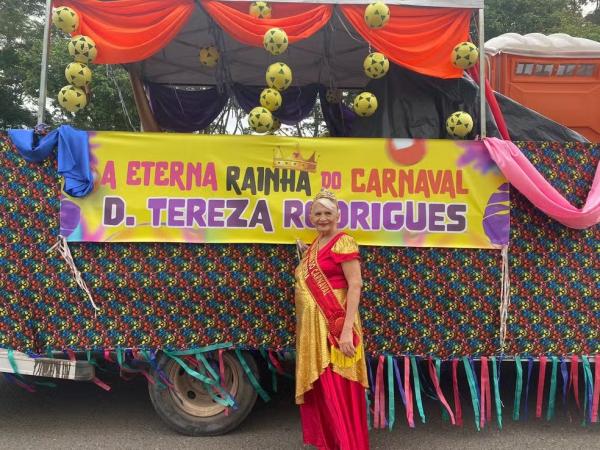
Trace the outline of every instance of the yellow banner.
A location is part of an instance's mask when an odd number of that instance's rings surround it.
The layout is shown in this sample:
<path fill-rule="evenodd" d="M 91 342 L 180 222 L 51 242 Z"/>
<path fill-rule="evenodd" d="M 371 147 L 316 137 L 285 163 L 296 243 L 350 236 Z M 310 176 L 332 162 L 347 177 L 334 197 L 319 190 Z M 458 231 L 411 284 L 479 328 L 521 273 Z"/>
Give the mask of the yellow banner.
<path fill-rule="evenodd" d="M 316 235 L 308 216 L 312 198 L 324 186 L 338 195 L 341 214 L 339 228 L 348 231 L 363 245 L 483 248 L 498 248 L 509 241 L 509 199 L 508 184 L 489 157 L 483 145 L 476 141 L 336 138 L 295 138 L 271 136 L 215 136 L 203 135 L 103 132 L 90 132 L 90 156 L 95 182 L 93 193 L 82 199 L 64 198 L 61 203 L 61 228 L 70 241 L 119 242 L 294 243 L 297 238 L 309 243 Z"/>

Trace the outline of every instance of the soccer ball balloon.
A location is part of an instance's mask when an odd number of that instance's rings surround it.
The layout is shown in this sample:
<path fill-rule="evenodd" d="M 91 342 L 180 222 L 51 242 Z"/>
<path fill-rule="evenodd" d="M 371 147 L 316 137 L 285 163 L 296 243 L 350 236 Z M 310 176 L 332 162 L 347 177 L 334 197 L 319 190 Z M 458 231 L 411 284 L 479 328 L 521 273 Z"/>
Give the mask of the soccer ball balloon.
<path fill-rule="evenodd" d="M 261 19 L 267 19 L 271 17 L 271 7 L 267 2 L 263 1 L 257 1 L 251 3 L 249 10 L 249 14 L 254 17 Z"/>
<path fill-rule="evenodd" d="M 219 60 L 220 56 L 218 49 L 214 46 L 210 46 L 206 47 L 201 47 L 199 54 L 199 59 L 202 65 L 207 67 L 212 68 L 216 66 Z"/>
<path fill-rule="evenodd" d="M 58 97 L 58 101 L 61 106 L 68 111 L 72 112 L 76 112 L 83 108 L 87 105 L 87 97 L 84 91 L 78 87 L 71 85 L 67 85 L 62 88 L 59 92 Z"/>
<path fill-rule="evenodd" d="M 376 109 L 377 111 L 378 103 L 376 97 L 372 93 L 364 91 L 358 94 L 354 101 L 353 106 L 354 112 L 360 116 L 364 117 L 368 117 L 375 113 Z"/>
<path fill-rule="evenodd" d="M 288 45 L 288 38 L 286 33 L 283 29 L 277 28 L 270 28 L 265 34 L 263 38 L 263 43 L 265 50 L 266 50 L 273 55 L 279 55 L 283 53 L 287 49 Z"/>
<path fill-rule="evenodd" d="M 456 67 L 460 69 L 468 69 L 472 67 L 476 64 L 478 60 L 479 54 L 477 47 L 471 42 L 466 41 L 460 43 L 452 50 L 451 57 L 452 64 Z"/>
<path fill-rule="evenodd" d="M 92 78 L 92 73 L 86 64 L 81 63 L 77 62 L 72 62 L 67 65 L 65 69 L 65 76 L 68 82 L 73 85 L 80 88 L 84 87 L 90 83 Z"/>
<path fill-rule="evenodd" d="M 54 8 L 52 14 L 52 21 L 54 25 L 66 33 L 72 33 L 78 28 L 79 24 L 79 18 L 76 12 L 72 9 L 68 7 L 62 7 Z"/>
<path fill-rule="evenodd" d="M 269 87 L 277 89 L 278 91 L 282 91 L 286 89 L 291 85 L 292 81 L 292 72 L 290 68 L 285 63 L 277 62 L 272 64 L 267 68 L 266 75 L 266 82 Z"/>
<path fill-rule="evenodd" d="M 364 18 L 365 22 L 369 28 L 381 28 L 386 25 L 390 18 L 390 12 L 389 8 L 385 3 L 381 2 L 376 2 L 368 5 L 365 9 L 364 14 Z"/>
<path fill-rule="evenodd" d="M 325 97 L 327 102 L 334 104 L 338 104 L 341 102 L 342 98 L 342 91 L 338 89 L 333 88 L 329 88 L 326 92 L 326 96 Z"/>
<path fill-rule="evenodd" d="M 363 63 L 364 72 L 369 78 L 376 79 L 384 76 L 388 72 L 389 68 L 389 61 L 387 57 L 383 54 L 379 52 L 373 52 L 368 55 L 365 59 Z"/>
<path fill-rule="evenodd" d="M 278 90 L 271 88 L 265 88 L 261 93 L 259 98 L 261 106 L 262 106 L 272 112 L 276 110 L 281 106 L 282 102 L 282 97 Z"/>
<path fill-rule="evenodd" d="M 463 111 L 458 111 L 453 113 L 447 118 L 446 123 L 446 129 L 449 135 L 460 138 L 464 138 L 472 131 L 473 127 L 473 120 L 471 116 L 467 113 Z"/>
<path fill-rule="evenodd" d="M 73 57 L 76 62 L 87 63 L 93 62 L 97 55 L 97 50 L 95 42 L 91 38 L 87 36 L 77 35 L 73 36 L 68 44 L 68 48 L 69 54 Z"/>
<path fill-rule="evenodd" d="M 271 128 L 270 132 L 274 133 L 275 131 L 279 130 L 281 126 L 281 122 L 280 121 L 277 117 L 273 116 L 273 124 Z"/>
<path fill-rule="evenodd" d="M 258 106 L 252 109 L 249 114 L 248 121 L 250 128 L 254 131 L 258 133 L 265 133 L 271 130 L 273 125 L 273 117 L 270 111 L 263 107 Z"/>

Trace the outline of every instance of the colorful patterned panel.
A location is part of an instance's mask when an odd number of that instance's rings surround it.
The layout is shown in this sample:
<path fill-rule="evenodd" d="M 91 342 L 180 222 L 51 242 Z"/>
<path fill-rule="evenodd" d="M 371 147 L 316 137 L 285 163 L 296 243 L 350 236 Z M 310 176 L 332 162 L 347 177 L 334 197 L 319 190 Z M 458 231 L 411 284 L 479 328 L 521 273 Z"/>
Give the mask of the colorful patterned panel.
<path fill-rule="evenodd" d="M 46 253 L 58 236 L 59 183 L 54 161 L 39 165 L 26 163 L 2 134 L 0 137 L 0 347 L 41 352 L 46 348 L 71 349 L 134 347 L 183 349 L 228 341 L 247 347 L 290 348 L 294 345 L 293 290 L 292 274 L 296 256 L 293 246 L 257 245 L 150 244 L 70 244 L 73 257 L 101 309 L 96 316 L 90 302 L 74 282 L 69 268 L 57 252 Z M 369 353 L 456 355 L 493 354 L 498 348 L 498 313 L 502 256 L 498 251 L 372 247 L 361 248 L 365 286 L 361 308 Z M 510 258 L 512 303 L 509 314 L 508 353 L 594 353 L 599 351 L 600 307 L 597 294 L 600 283 L 600 226 L 584 231 L 566 229 L 534 209 L 522 196 L 512 191 L 512 228 Z M 587 194 L 600 154 L 600 146 L 518 144 L 543 174 L 574 204 L 581 205 Z"/>

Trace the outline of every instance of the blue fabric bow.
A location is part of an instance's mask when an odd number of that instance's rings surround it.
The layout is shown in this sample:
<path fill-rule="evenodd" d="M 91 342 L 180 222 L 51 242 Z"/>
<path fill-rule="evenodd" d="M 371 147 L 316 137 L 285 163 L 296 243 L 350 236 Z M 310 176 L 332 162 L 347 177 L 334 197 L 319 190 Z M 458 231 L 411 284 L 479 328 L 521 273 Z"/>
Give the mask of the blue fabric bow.
<path fill-rule="evenodd" d="M 26 130 L 12 129 L 8 131 L 9 137 L 20 153 L 26 161 L 39 163 L 49 157 L 53 149 L 58 145 L 58 173 L 64 177 L 63 191 L 71 197 L 84 197 L 93 190 L 93 178 L 90 163 L 89 144 L 87 132 L 75 129 L 69 125 L 64 125 L 44 136 L 35 146 L 35 136 L 33 130 Z"/>

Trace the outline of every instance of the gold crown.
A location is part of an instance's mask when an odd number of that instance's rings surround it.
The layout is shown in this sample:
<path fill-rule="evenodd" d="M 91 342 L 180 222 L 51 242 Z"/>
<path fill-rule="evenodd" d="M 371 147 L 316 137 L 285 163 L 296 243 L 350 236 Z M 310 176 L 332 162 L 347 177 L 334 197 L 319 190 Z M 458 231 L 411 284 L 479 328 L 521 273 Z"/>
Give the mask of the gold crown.
<path fill-rule="evenodd" d="M 312 173 L 316 172 L 317 165 L 316 156 L 316 151 L 307 159 L 304 159 L 297 148 L 289 157 L 285 157 L 282 152 L 279 146 L 274 150 L 273 165 L 274 168 L 279 168 L 304 171 Z"/>
<path fill-rule="evenodd" d="M 331 200 L 333 203 L 337 205 L 337 199 L 335 195 L 332 191 L 322 188 L 316 195 L 314 199 L 314 201 L 316 201 L 323 198 Z"/>

